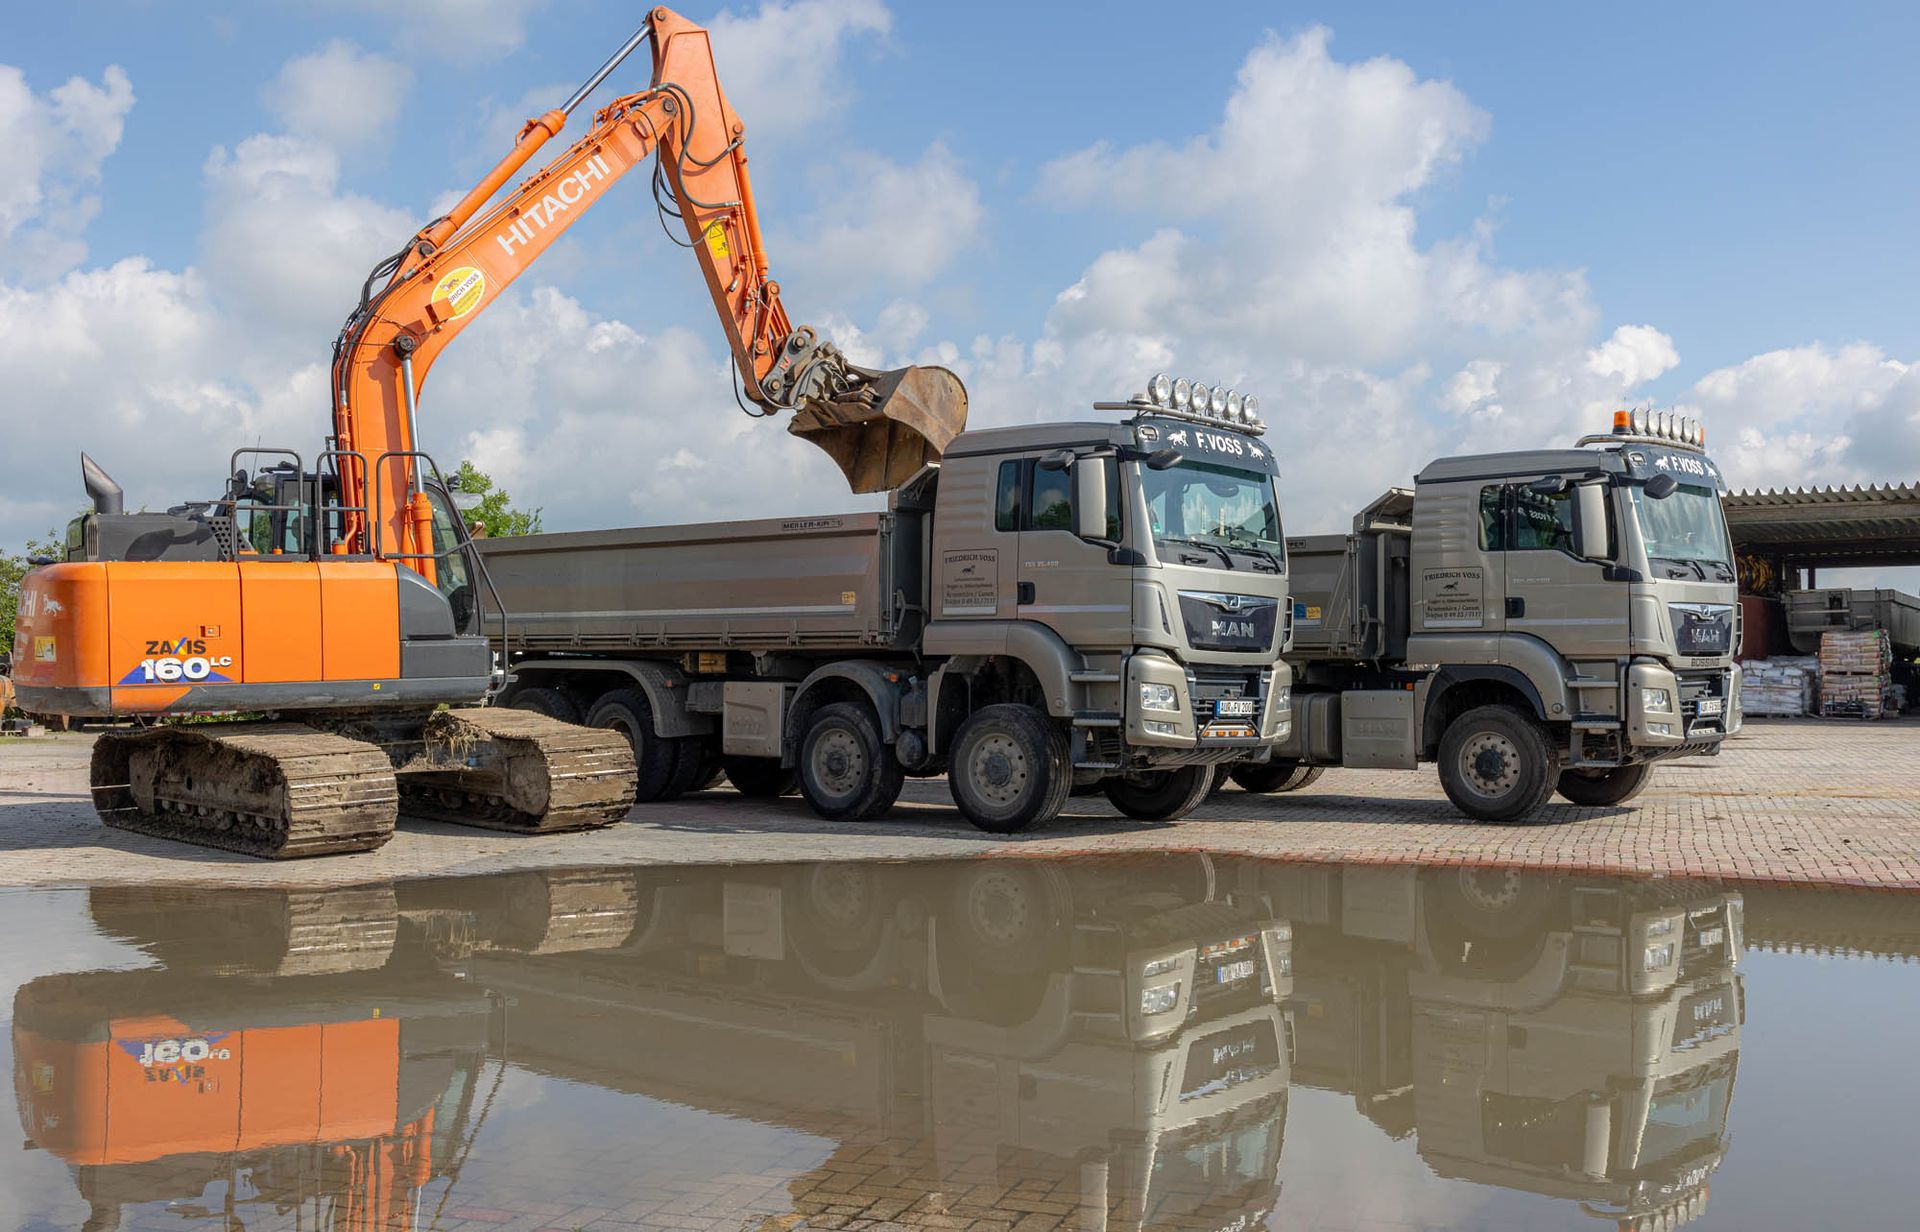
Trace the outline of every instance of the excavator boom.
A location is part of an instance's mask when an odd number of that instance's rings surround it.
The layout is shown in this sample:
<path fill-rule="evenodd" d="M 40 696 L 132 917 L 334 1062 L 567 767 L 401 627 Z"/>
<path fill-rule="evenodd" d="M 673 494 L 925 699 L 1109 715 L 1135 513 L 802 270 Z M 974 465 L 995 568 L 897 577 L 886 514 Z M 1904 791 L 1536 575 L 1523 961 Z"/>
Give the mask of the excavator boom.
<path fill-rule="evenodd" d="M 424 559 L 428 551 L 415 417 L 419 390 L 440 351 L 624 175 L 654 157 L 654 193 L 663 215 L 677 218 L 703 274 L 738 371 L 739 392 L 759 416 L 792 412 L 788 430 L 828 451 L 858 493 L 896 487 L 937 455 L 965 425 L 966 395 L 959 379 L 945 369 L 912 367 L 884 372 L 858 367 L 810 327 L 793 325 L 770 269 L 748 174 L 743 125 L 721 90 L 706 31 L 665 8 L 654 8 L 642 28 L 560 108 L 528 121 L 509 154 L 446 215 L 424 228 L 377 270 L 336 343 L 333 382 L 343 508 L 367 510 L 372 527 L 348 512 L 348 550 Z M 488 203 L 566 123 L 570 112 L 628 55 L 650 41 L 655 65 L 649 88 L 611 100 L 579 139 L 497 202 Z"/>

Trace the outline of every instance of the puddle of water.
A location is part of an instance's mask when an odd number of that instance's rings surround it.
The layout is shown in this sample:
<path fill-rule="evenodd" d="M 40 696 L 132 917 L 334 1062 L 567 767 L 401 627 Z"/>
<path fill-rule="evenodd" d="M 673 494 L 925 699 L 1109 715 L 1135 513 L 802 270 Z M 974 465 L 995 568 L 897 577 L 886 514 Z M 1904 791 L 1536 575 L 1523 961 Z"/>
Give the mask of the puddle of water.
<path fill-rule="evenodd" d="M 1448 869 L 1312 866 L 1193 856 L 535 872 L 306 892 L 129 888 L 0 897 L 0 921 L 21 945 L 0 966 L 13 1017 L 6 1038 L 24 1145 L 0 1148 L 0 1227 L 761 1231 L 899 1226 L 953 1232 L 1241 1232 L 1253 1228 L 1594 1227 L 1904 1226 L 1912 1110 L 1920 1093 L 1909 1041 L 1920 981 L 1896 960 L 1920 950 L 1920 898 Z"/>

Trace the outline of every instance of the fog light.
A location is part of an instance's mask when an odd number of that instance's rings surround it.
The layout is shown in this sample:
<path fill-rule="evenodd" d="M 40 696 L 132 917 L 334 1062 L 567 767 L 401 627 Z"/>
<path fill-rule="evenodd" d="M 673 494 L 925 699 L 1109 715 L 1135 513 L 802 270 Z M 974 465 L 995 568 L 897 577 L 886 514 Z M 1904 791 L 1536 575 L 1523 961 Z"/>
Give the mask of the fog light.
<path fill-rule="evenodd" d="M 1177 970 L 1181 962 L 1182 955 L 1174 955 L 1149 961 L 1144 966 L 1142 972 L 1143 977 L 1149 979 L 1172 972 Z"/>
<path fill-rule="evenodd" d="M 1673 731 L 1672 725 L 1667 723 L 1650 723 L 1646 726 L 1650 734 L 1662 736 L 1673 736 Z"/>
<path fill-rule="evenodd" d="M 1673 709 L 1671 693 L 1663 688 L 1654 688 L 1642 687 L 1641 692 L 1641 702 L 1642 710 L 1647 713 L 1662 713 L 1671 714 Z"/>
<path fill-rule="evenodd" d="M 1144 988 L 1141 993 L 1140 1010 L 1143 1015 L 1155 1015 L 1164 1013 L 1174 1008 L 1178 1003 L 1181 985 L 1178 981 L 1168 984 Z"/>
<path fill-rule="evenodd" d="M 1172 685 L 1158 683 L 1140 683 L 1139 688 L 1140 707 L 1144 710 L 1178 713 L 1181 708 L 1178 693 Z"/>
<path fill-rule="evenodd" d="M 1651 971 L 1669 966 L 1673 962 L 1674 947 L 1672 942 L 1646 946 L 1643 956 L 1643 970 Z"/>
<path fill-rule="evenodd" d="M 1181 734 L 1177 723 L 1152 720 L 1144 720 L 1143 727 L 1147 733 L 1155 735 L 1174 737 Z"/>

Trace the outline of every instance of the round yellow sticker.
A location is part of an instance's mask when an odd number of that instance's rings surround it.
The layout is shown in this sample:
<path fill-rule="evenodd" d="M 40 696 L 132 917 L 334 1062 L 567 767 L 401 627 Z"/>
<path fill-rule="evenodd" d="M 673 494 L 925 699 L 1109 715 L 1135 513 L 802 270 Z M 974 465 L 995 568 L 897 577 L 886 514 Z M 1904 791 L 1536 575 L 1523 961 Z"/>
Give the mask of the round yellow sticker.
<path fill-rule="evenodd" d="M 465 315 L 477 307 L 484 295 L 486 284 L 485 275 L 480 269 L 473 267 L 461 267 L 446 274 L 435 287 L 433 299 L 446 301 L 452 319 Z"/>

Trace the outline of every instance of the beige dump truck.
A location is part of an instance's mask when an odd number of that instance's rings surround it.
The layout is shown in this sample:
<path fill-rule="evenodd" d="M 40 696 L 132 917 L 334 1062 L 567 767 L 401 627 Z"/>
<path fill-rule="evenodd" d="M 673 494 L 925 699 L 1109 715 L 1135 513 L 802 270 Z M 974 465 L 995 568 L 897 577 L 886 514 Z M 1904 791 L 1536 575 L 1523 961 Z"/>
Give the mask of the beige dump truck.
<path fill-rule="evenodd" d="M 1575 448 L 1443 458 L 1422 469 L 1411 489 L 1393 489 L 1359 513 L 1350 534 L 1289 539 L 1294 614 L 1287 659 L 1294 676 L 1292 729 L 1267 765 L 1229 771 L 1249 790 L 1291 789 L 1327 766 L 1410 769 L 1432 761 L 1451 800 L 1465 814 L 1488 822 L 1529 818 L 1557 791 L 1576 805 L 1618 805 L 1640 793 L 1659 760 L 1713 752 L 1738 725 L 1738 599 L 1733 557 L 1719 502 L 1720 473 L 1704 452 L 1704 431 L 1693 421 L 1635 411 L 1618 413 L 1614 433 L 1583 438 Z"/>
<path fill-rule="evenodd" d="M 1217 767 L 1263 763 L 1289 731 L 1289 668 L 1278 656 L 1286 634 L 1288 577 L 1272 457 L 1253 398 L 1159 376 L 1134 400 L 1095 406 L 1120 418 L 963 432 L 930 467 L 891 493 L 887 511 L 475 541 L 505 621 L 493 623 L 514 678 L 501 703 L 624 732 L 636 748 L 640 801 L 668 799 L 725 775 L 750 796 L 799 792 L 823 818 L 857 820 L 884 814 L 909 776 L 948 775 L 957 806 L 986 831 L 1015 831 L 1054 817 L 1073 788 L 1099 785 L 1121 811 L 1144 820 L 1179 817 L 1206 795 Z"/>

